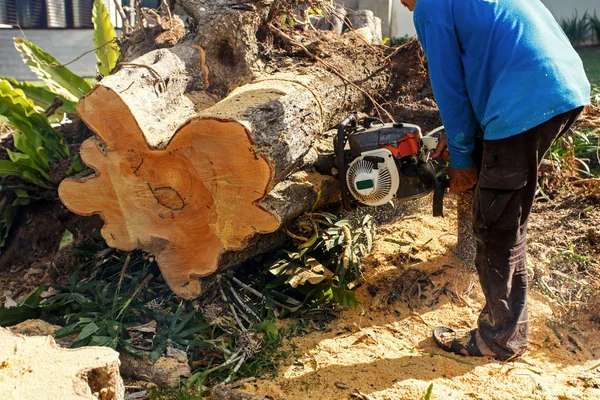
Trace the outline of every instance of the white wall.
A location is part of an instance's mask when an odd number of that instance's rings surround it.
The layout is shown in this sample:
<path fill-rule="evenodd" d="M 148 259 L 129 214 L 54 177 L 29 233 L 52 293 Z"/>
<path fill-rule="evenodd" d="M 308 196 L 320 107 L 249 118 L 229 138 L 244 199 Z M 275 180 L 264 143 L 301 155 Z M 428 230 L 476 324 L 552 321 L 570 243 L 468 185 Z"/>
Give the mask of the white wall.
<path fill-rule="evenodd" d="M 401 4 L 400 0 L 392 0 L 392 15 L 391 38 L 399 38 L 405 36 L 405 35 L 412 36 L 416 35 L 416 33 L 413 22 L 413 14 L 406 7 Z"/>
<path fill-rule="evenodd" d="M 580 17 L 587 11 L 593 15 L 595 9 L 597 14 L 600 18 L 600 0 L 541 0 L 551 12 L 557 20 L 571 17 L 576 9 Z M 412 36 L 416 34 L 412 20 L 412 13 L 401 4 L 399 0 L 393 0 L 392 15 L 392 37 L 398 38 L 407 35 Z M 535 1 L 533 0 L 522 0 L 525 1 Z"/>
<path fill-rule="evenodd" d="M 600 18 L 600 0 L 542 0 L 542 1 L 555 17 L 557 20 L 572 17 L 575 11 L 576 9 L 580 18 L 586 12 L 593 14 L 595 9 L 597 14 Z"/>
<path fill-rule="evenodd" d="M 6 76 L 21 80 L 33 80 L 38 79 L 23 62 L 20 54 L 16 50 L 13 43 L 13 37 L 24 37 L 40 47 L 46 52 L 52 55 L 60 62 L 65 63 L 73 60 L 87 51 L 93 50 L 93 29 L 48 29 L 40 30 L 30 29 L 22 31 L 18 29 L 0 29 L 0 76 Z M 93 78 L 96 74 L 96 58 L 94 52 L 90 52 L 67 67 L 77 75 Z M 116 34 L 120 36 L 120 29 Z"/>

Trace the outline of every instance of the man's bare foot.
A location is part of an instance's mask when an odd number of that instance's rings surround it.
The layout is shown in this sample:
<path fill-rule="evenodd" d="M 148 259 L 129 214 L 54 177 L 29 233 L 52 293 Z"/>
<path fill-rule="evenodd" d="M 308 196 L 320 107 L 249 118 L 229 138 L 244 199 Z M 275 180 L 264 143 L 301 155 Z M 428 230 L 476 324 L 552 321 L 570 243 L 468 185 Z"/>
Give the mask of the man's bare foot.
<path fill-rule="evenodd" d="M 477 330 L 475 330 L 459 333 L 456 332 L 451 329 L 443 327 L 439 327 L 434 330 L 434 339 L 441 348 L 446 351 L 467 356 L 478 356 L 495 357 L 496 355 L 485 343 Z"/>

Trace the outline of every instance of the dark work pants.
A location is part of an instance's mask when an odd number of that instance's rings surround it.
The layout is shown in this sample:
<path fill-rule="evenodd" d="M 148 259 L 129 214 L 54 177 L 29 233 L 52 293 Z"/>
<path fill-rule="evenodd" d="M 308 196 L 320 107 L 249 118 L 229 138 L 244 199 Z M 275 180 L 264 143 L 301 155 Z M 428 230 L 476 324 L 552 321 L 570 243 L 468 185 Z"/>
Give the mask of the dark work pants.
<path fill-rule="evenodd" d="M 526 241 L 527 225 L 536 190 L 539 165 L 545 153 L 556 138 L 567 131 L 583 109 L 577 109 L 556 116 L 544 123 L 520 134 L 500 140 L 484 140 L 481 160 L 476 160 L 480 172 L 473 202 L 473 227 L 477 249 L 475 262 L 486 303 L 479 317 L 478 324 L 479 333 L 490 349 L 500 357 L 508 357 L 524 353 L 527 348 L 529 330 L 528 326 L 527 299 L 528 278 L 526 264 Z"/>

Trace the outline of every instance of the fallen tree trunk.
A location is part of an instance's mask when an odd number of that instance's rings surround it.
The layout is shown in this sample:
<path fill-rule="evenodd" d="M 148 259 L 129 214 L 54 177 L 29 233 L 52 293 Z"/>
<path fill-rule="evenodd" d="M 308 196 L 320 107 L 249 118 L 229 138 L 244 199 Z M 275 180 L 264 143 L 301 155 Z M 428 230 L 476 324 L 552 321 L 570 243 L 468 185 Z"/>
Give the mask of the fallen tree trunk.
<path fill-rule="evenodd" d="M 87 140 L 81 147 L 81 159 L 96 171 L 95 175 L 80 179 L 64 180 L 59 189 L 60 198 L 71 211 L 82 215 L 100 214 L 106 223 L 101 233 L 110 246 L 125 250 L 140 248 L 155 255 L 165 279 L 175 293 L 184 298 L 195 298 L 200 292 L 199 278 L 214 273 L 218 268 L 237 263 L 272 246 L 271 241 L 261 241 L 259 236 L 277 231 L 289 221 L 311 208 L 337 199 L 337 182 L 331 177 L 308 171 L 315 159 L 314 145 L 322 133 L 351 113 L 366 109 L 372 94 L 384 92 L 390 84 L 390 73 L 381 63 L 385 50 L 368 45 L 357 35 L 338 36 L 331 32 L 311 32 L 308 39 L 293 37 L 264 21 L 268 10 L 258 11 L 251 16 L 237 9 L 238 3 L 206 2 L 203 14 L 196 10 L 194 1 L 181 1 L 190 15 L 215 28 L 213 34 L 201 29 L 193 43 L 182 43 L 170 49 L 155 50 L 137 59 L 121 63 L 119 71 L 105 78 L 77 105 L 80 116 L 99 137 Z M 273 58 L 269 68 L 258 58 L 256 38 L 259 26 L 268 26 L 284 45 L 303 51 L 305 56 L 290 64 L 288 55 Z M 223 29 L 224 15 L 229 19 L 227 30 Z M 329 43 L 326 49 L 319 49 L 320 43 Z M 242 43 L 233 50 L 231 42 Z"/>

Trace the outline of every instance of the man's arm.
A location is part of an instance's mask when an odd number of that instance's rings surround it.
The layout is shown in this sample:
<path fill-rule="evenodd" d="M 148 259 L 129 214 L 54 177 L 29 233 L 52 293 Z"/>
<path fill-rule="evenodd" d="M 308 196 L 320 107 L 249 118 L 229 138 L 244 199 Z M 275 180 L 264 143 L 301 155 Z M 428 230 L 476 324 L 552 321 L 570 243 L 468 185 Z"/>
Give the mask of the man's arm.
<path fill-rule="evenodd" d="M 466 87 L 460 47 L 454 29 L 428 22 L 420 22 L 415 18 L 415 25 L 420 41 L 428 60 L 430 78 L 447 136 L 447 143 L 450 154 L 450 164 L 453 169 L 458 170 L 469 168 L 473 165 L 472 154 L 474 146 L 474 135 L 480 128 L 473 111 Z"/>

